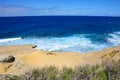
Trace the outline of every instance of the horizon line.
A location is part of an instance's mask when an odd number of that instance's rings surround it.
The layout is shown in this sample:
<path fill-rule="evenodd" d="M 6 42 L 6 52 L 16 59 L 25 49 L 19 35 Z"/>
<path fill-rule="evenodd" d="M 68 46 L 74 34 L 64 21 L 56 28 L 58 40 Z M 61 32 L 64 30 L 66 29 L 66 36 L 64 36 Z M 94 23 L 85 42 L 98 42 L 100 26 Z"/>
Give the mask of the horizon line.
<path fill-rule="evenodd" d="M 30 16 L 24 15 L 26 16 L 0 16 L 1 17 L 48 17 L 46 16 L 51 17 L 56 17 L 54 16 L 59 17 L 63 17 L 61 16 L 68 17 L 66 16 L 71 17 L 69 16 L 73 17 L 71 16 L 75 17 L 74 16 L 78 17 L 76 16 L 85 17 L 120 17 L 120 16 L 103 16 L 97 15 L 99 16 L 95 15 L 30 15 L 32 16 L 28 15 Z"/>

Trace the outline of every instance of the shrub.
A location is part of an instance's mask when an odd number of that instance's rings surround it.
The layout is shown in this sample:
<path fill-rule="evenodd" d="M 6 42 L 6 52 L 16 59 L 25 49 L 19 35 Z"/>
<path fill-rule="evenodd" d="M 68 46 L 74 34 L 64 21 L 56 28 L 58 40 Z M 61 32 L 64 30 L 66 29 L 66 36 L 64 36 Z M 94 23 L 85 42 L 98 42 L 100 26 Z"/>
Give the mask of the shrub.
<path fill-rule="evenodd" d="M 75 68 L 75 70 L 76 76 L 78 80 L 81 79 L 90 79 L 95 73 L 95 67 L 92 67 L 88 65 L 81 67 L 80 66 Z"/>
<path fill-rule="evenodd" d="M 106 80 L 107 80 L 107 77 L 103 70 L 99 70 L 97 74 L 96 73 L 96 78 L 99 80 L 99 79 Z"/>
<path fill-rule="evenodd" d="M 0 75 L 0 80 L 23 80 L 19 77 L 14 75 L 6 74 L 8 75 Z"/>
<path fill-rule="evenodd" d="M 46 67 L 41 69 L 37 69 L 29 70 L 31 71 L 25 73 L 25 74 L 20 76 L 20 77 L 12 75 L 0 75 L 0 80 L 110 80 L 108 79 L 114 80 L 118 80 L 120 79 L 119 75 L 120 77 L 120 60 L 117 62 L 116 62 L 113 60 L 107 60 L 109 59 L 106 60 L 102 62 L 102 66 L 98 65 L 92 65 L 94 66 L 87 65 L 80 67 L 82 66 L 75 67 L 75 69 L 69 68 L 63 68 L 63 70 L 58 70 L 58 68 L 54 67 Z"/>
<path fill-rule="evenodd" d="M 58 73 L 58 69 L 55 67 L 49 67 L 48 70 L 48 75 L 50 80 L 55 80 L 56 77 Z"/>
<path fill-rule="evenodd" d="M 111 60 L 108 59 L 102 62 L 102 66 L 104 71 L 107 76 L 107 79 L 109 80 L 112 76 L 112 78 L 116 79 L 117 71 L 118 73 L 118 68 L 119 68 L 117 64 L 114 60 L 110 59 Z"/>
<path fill-rule="evenodd" d="M 73 69 L 71 68 L 63 68 L 63 70 L 61 74 L 62 80 L 70 80 L 74 77 L 75 73 Z"/>
<path fill-rule="evenodd" d="M 58 69 L 55 67 L 47 67 L 49 68 L 45 67 L 47 68 L 38 69 L 34 69 L 32 75 L 33 73 L 33 75 L 35 78 L 35 80 L 40 80 L 38 79 L 43 80 L 49 79 L 50 80 L 55 80 L 56 76 L 58 72 Z"/>
<path fill-rule="evenodd" d="M 118 52 L 119 54 L 119 50 L 113 50 L 113 51 L 109 53 L 102 56 L 101 58 L 105 58 L 109 57 L 110 58 L 114 57 Z"/>
<path fill-rule="evenodd" d="M 118 53 L 119 51 L 120 50 L 115 50 L 110 53 L 109 54 L 110 57 L 112 57 Z"/>

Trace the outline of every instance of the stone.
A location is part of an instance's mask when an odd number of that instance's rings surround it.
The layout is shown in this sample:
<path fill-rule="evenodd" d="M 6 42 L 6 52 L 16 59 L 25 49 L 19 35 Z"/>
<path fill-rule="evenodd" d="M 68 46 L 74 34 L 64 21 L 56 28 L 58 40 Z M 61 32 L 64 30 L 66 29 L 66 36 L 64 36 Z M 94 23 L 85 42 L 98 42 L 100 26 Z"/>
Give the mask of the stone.
<path fill-rule="evenodd" d="M 32 47 L 32 48 L 36 48 L 38 46 L 35 45 L 33 46 Z"/>
<path fill-rule="evenodd" d="M 0 55 L 0 62 L 14 62 L 15 61 L 15 57 L 11 55 Z"/>

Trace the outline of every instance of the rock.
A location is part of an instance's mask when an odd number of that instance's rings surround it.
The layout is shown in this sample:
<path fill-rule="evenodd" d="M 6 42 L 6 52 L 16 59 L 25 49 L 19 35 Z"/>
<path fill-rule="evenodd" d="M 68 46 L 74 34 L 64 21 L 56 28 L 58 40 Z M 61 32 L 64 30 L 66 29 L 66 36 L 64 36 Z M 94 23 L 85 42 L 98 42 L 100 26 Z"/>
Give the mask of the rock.
<path fill-rule="evenodd" d="M 33 46 L 32 47 L 32 48 L 36 48 L 38 46 L 35 45 Z"/>
<path fill-rule="evenodd" d="M 14 62 L 15 61 L 15 57 L 11 55 L 0 55 L 0 62 Z"/>

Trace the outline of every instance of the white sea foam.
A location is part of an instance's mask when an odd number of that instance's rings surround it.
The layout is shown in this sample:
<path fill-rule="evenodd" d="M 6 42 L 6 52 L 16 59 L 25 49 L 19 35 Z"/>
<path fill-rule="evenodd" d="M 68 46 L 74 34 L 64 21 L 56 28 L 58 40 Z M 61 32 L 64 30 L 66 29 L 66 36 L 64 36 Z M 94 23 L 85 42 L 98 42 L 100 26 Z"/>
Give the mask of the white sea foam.
<path fill-rule="evenodd" d="M 0 39 L 0 43 L 7 42 L 11 42 L 16 40 L 20 40 L 22 38 L 20 37 L 16 38 L 12 38 Z"/>
<path fill-rule="evenodd" d="M 101 50 L 108 47 L 113 46 L 120 44 L 120 32 L 116 32 L 108 34 L 108 38 L 106 39 L 107 41 L 106 43 L 102 43 L 91 41 L 91 39 L 90 38 L 86 38 L 84 34 L 79 35 L 75 35 L 64 37 L 46 37 L 42 38 L 44 37 L 38 38 L 33 37 L 27 38 L 12 38 L 4 39 L 0 39 L 0 45 L 18 45 L 29 44 L 33 44 L 37 45 L 37 48 L 35 49 L 41 49 L 51 51 L 62 51 L 67 52 L 65 51 L 70 52 L 82 52 L 82 53 L 94 51 Z"/>
<path fill-rule="evenodd" d="M 108 41 L 107 39 L 108 42 L 113 44 L 114 45 L 119 45 L 120 43 L 120 32 L 113 32 L 115 33 L 110 33 L 109 36 Z"/>
<path fill-rule="evenodd" d="M 60 37 L 44 38 L 26 38 L 22 39 L 20 38 L 16 38 L 11 40 L 5 41 L 1 43 L 0 44 L 1 45 L 16 45 L 29 44 L 33 44 L 37 45 L 37 48 L 35 49 L 41 49 L 51 51 L 62 51 L 67 52 L 65 51 L 70 52 L 83 52 L 81 53 L 87 52 L 99 50 L 101 50 L 106 47 L 108 47 L 108 45 L 104 44 L 97 43 L 97 44 L 92 42 L 89 38 L 85 38 L 84 35 L 75 35 L 71 36 L 65 37 Z M 9 41 L 11 42 L 8 42 Z"/>
<path fill-rule="evenodd" d="M 113 32 L 116 34 L 120 35 L 120 31 L 118 32 Z"/>

